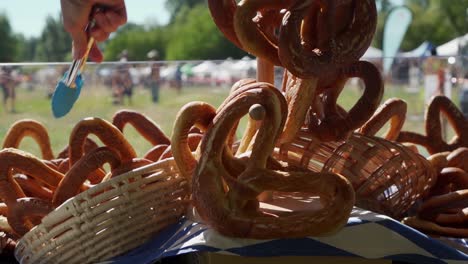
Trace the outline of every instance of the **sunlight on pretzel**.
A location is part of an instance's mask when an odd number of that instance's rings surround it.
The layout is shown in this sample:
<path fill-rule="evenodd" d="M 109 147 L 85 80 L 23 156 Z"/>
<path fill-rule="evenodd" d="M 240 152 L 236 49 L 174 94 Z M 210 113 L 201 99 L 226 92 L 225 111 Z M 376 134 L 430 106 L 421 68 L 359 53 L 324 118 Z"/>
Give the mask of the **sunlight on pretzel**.
<path fill-rule="evenodd" d="M 285 110 L 286 101 L 276 88 L 264 84 L 256 89 L 249 89 L 218 111 L 212 125 L 208 130 L 201 144 L 202 155 L 197 168 L 193 176 L 193 197 L 198 212 L 202 219 L 222 234 L 237 237 L 266 239 L 273 238 L 301 237 L 311 235 L 322 235 L 335 232 L 341 228 L 346 222 L 354 202 L 354 191 L 348 181 L 342 177 L 334 174 L 272 170 L 267 168 L 267 162 L 272 152 L 285 121 Z M 251 106 L 257 104 L 263 105 L 266 114 L 255 140 L 251 153 L 245 165 L 245 170 L 238 175 L 233 175 L 223 164 L 222 153 L 230 130 L 241 117 L 248 113 Z M 258 206 L 257 195 L 268 190 L 286 192 L 299 192 L 317 194 L 326 200 L 324 208 L 318 211 L 310 212 L 297 212 L 276 217 L 261 212 Z M 228 187 L 226 194 L 226 182 Z"/>

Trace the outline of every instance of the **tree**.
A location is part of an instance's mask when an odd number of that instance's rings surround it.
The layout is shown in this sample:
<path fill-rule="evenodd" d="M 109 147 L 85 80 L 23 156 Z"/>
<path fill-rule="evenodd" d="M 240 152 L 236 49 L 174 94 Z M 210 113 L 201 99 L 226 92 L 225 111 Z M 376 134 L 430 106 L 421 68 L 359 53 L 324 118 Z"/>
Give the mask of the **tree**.
<path fill-rule="evenodd" d="M 227 57 L 240 58 L 247 53 L 239 49 L 226 39 L 215 25 L 208 10 L 205 5 L 200 4 L 191 9 L 186 7 L 180 10 L 174 22 L 170 27 L 171 33 L 167 48 L 167 59 L 174 60 L 205 60 L 226 59 Z"/>
<path fill-rule="evenodd" d="M 440 3 L 459 3 L 466 0 L 455 1 L 437 0 L 406 0 L 407 5 L 413 13 L 413 20 L 403 40 L 401 47 L 402 50 L 411 50 L 417 47 L 425 41 L 430 41 L 435 45 L 439 45 L 452 39 L 459 35 L 455 29 L 451 24 L 450 20 L 447 16 L 441 9 Z M 373 42 L 373 46 L 380 48 L 382 47 L 383 31 L 385 19 L 387 16 L 389 10 L 382 10 L 379 14 L 379 19 L 376 34 Z M 459 21 L 461 17 L 465 20 L 465 16 L 458 11 L 454 20 Z M 462 8 L 460 6 L 456 5 L 458 8 Z"/>
<path fill-rule="evenodd" d="M 41 61 L 55 62 L 66 61 L 70 58 L 71 49 L 72 45 L 72 40 L 70 36 L 64 29 L 59 15 L 56 20 L 53 16 L 48 16 L 46 19 L 46 24 L 38 41 L 36 49 L 35 59 Z"/>
<path fill-rule="evenodd" d="M 450 1 L 444 0 L 439 0 L 439 4 L 441 9 L 449 21 L 453 28 L 459 35 L 463 35 L 468 33 L 468 0 L 454 0 Z"/>
<path fill-rule="evenodd" d="M 8 17 L 4 14 L 0 14 L 0 34 L 1 38 L 0 45 L 0 62 L 13 62 L 16 58 L 17 49 L 16 48 L 17 41 L 13 32 L 12 33 L 11 25 L 10 25 Z"/>
<path fill-rule="evenodd" d="M 200 4 L 203 4 L 207 1 L 203 0 L 167 0 L 165 4 L 165 5 L 168 10 L 170 14 L 170 24 L 172 24 L 175 20 L 175 19 L 183 8 L 185 7 L 190 9 Z"/>
<path fill-rule="evenodd" d="M 159 54 L 159 59 L 164 59 L 165 55 L 165 48 L 167 44 L 168 33 L 167 32 L 167 28 L 163 27 L 157 27 L 146 29 L 143 26 L 131 25 L 129 27 L 125 27 L 120 30 L 109 40 L 103 45 L 105 60 L 119 60 L 119 55 L 123 50 L 127 50 L 129 55 L 129 60 L 146 60 L 148 52 L 153 49 L 157 50 Z"/>

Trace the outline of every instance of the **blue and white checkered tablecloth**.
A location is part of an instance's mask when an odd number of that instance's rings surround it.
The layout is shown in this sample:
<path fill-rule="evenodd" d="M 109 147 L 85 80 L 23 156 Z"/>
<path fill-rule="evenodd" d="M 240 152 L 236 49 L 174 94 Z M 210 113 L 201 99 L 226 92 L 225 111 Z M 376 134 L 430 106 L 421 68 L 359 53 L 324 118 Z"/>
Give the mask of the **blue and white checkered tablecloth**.
<path fill-rule="evenodd" d="M 310 237 L 297 239 L 259 240 L 232 238 L 225 237 L 205 225 L 185 219 L 167 228 L 150 241 L 122 256 L 117 257 L 107 263 L 152 263 L 157 260 L 166 257 L 193 252 L 213 252 L 255 257 L 270 256 L 339 256 L 360 257 L 370 259 L 382 259 L 402 261 L 412 263 L 438 264 L 442 263 L 455 264 L 468 263 L 468 239 L 434 239 L 427 236 L 386 216 L 355 208 L 345 228 L 335 235 L 327 237 L 314 238 Z"/>

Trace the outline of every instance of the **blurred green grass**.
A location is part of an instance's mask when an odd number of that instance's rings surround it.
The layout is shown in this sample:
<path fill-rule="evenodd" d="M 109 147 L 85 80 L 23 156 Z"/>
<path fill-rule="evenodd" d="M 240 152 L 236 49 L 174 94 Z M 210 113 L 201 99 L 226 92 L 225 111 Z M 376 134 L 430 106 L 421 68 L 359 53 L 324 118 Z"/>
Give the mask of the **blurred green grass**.
<path fill-rule="evenodd" d="M 37 87 L 33 91 L 22 87 L 17 89 L 16 113 L 6 113 L 4 108 L 0 108 L 0 137 L 2 141 L 9 127 L 15 122 L 22 119 L 33 119 L 43 123 L 48 130 L 53 150 L 55 154 L 62 150 L 68 143 L 70 133 L 75 124 L 82 119 L 88 117 L 99 117 L 110 121 L 115 112 L 121 109 L 129 109 L 141 112 L 156 122 L 169 137 L 176 115 L 183 105 L 192 101 L 204 101 L 217 108 L 229 93 L 229 88 L 223 87 L 184 87 L 180 95 L 170 87 L 165 86 L 161 88 L 159 103 L 155 104 L 151 100 L 150 91 L 140 86 L 135 88 L 132 104 L 118 105 L 112 105 L 111 91 L 103 86 L 89 85 L 84 87 L 81 95 L 70 113 L 63 118 L 57 119 L 52 116 L 50 101 L 47 96 L 46 88 Z M 387 86 L 383 101 L 391 97 L 403 98 L 408 104 L 408 118 L 403 129 L 412 131 L 423 132 L 423 123 L 424 103 L 423 92 L 409 92 L 402 86 Z M 139 155 L 144 154 L 151 146 L 132 126 L 126 126 L 124 133 Z M 350 86 L 345 88 L 338 102 L 346 109 L 350 108 L 356 101 L 362 92 L 356 87 Z M 36 155 L 40 153 L 37 144 L 31 139 L 26 137 L 21 144 L 20 148 Z M 244 119 L 240 127 L 240 132 L 246 123 Z"/>

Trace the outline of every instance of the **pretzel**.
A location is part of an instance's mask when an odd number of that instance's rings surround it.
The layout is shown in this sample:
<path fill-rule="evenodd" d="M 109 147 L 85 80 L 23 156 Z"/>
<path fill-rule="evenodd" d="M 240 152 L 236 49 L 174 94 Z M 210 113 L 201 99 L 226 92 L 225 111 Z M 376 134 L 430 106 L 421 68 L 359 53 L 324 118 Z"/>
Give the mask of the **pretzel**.
<path fill-rule="evenodd" d="M 46 200 L 52 200 L 53 195 L 52 191 L 44 186 L 36 180 L 33 178 L 23 174 L 16 174 L 15 176 L 14 174 L 14 179 L 18 184 L 24 192 L 26 196 L 30 197 L 34 197 Z"/>
<path fill-rule="evenodd" d="M 240 43 L 234 30 L 234 14 L 237 8 L 237 4 L 235 0 L 208 0 L 208 6 L 212 17 L 214 22 L 218 28 L 228 40 L 237 46 L 238 48 L 243 49 L 242 45 Z"/>
<path fill-rule="evenodd" d="M 435 171 L 439 174 L 442 170 L 448 166 L 447 156 L 451 153 L 449 152 L 441 152 L 432 155 L 427 158 L 427 159 L 435 169 Z"/>
<path fill-rule="evenodd" d="M 435 184 L 430 191 L 432 195 L 439 195 L 448 193 L 454 191 L 464 189 L 468 189 L 468 173 L 461 169 L 452 167 L 445 167 L 439 174 L 437 180 Z"/>
<path fill-rule="evenodd" d="M 447 166 L 450 167 L 454 167 L 459 168 L 465 171 L 466 172 L 468 172 L 468 148 L 466 147 L 460 147 L 448 154 L 447 159 Z"/>
<path fill-rule="evenodd" d="M 154 146 L 144 154 L 144 158 L 153 161 L 158 161 L 166 150 L 169 148 L 169 145 L 165 144 L 161 144 Z"/>
<path fill-rule="evenodd" d="M 202 102 L 190 102 L 182 107 L 177 114 L 173 129 L 172 131 L 171 144 L 172 155 L 176 163 L 181 174 L 189 180 L 190 183 L 193 170 L 196 166 L 197 162 L 196 158 L 192 155 L 192 149 L 189 145 L 188 134 L 189 131 L 194 125 L 202 131 L 206 131 L 217 111 L 209 104 Z"/>
<path fill-rule="evenodd" d="M 83 142 L 84 143 L 89 134 L 94 134 L 107 146 L 118 153 L 120 155 L 122 163 L 129 163 L 137 156 L 135 151 L 129 142 L 125 138 L 120 130 L 108 121 L 100 118 L 85 118 L 76 124 L 71 133 L 69 144 L 69 163 L 72 167 L 84 154 Z M 98 170 L 93 174 L 94 179 L 92 178 L 92 183 L 96 183 L 101 181 L 105 174 L 102 170 Z"/>
<path fill-rule="evenodd" d="M 0 185 L 4 186 L 11 185 L 12 191 L 21 197 L 24 197 L 24 193 L 14 179 L 10 169 L 14 169 L 31 177 L 38 181 L 45 186 L 52 189 L 56 188 L 63 177 L 63 174 L 46 165 L 44 162 L 33 155 L 21 150 L 13 148 L 6 148 L 0 151 Z M 9 199 L 11 198 L 4 198 Z"/>
<path fill-rule="evenodd" d="M 278 54 L 283 67 L 287 68 L 294 75 L 301 78 L 314 78 L 335 72 L 341 67 L 346 67 L 358 60 L 366 51 L 370 45 L 376 29 L 377 21 L 377 8 L 374 0 L 348 1 L 337 1 L 295 0 L 293 4 L 289 8 L 284 16 L 278 39 Z M 304 17 L 308 16 L 313 8 L 322 12 L 318 16 L 328 29 L 325 33 L 330 32 L 323 37 L 322 44 L 317 47 L 310 46 L 311 43 L 304 43 L 304 36 L 301 31 L 304 19 Z M 340 17 L 335 16 L 339 8 L 347 12 L 353 11 L 352 19 L 348 21 L 339 20 L 350 16 L 343 15 Z M 347 28 L 338 32 L 342 24 L 348 24 Z M 317 9 L 315 5 L 319 5 L 321 9 Z M 341 8 L 340 5 L 346 5 Z"/>
<path fill-rule="evenodd" d="M 242 49 L 250 53 L 259 58 L 265 59 L 275 65 L 282 65 L 278 56 L 277 38 L 272 39 L 272 33 L 275 27 L 270 22 L 267 27 L 264 22 L 262 27 L 258 26 L 259 22 L 263 19 L 262 17 L 265 13 L 269 13 L 271 12 L 279 14 L 281 9 L 287 8 L 292 1 L 290 0 L 282 1 L 260 0 L 241 0 L 238 4 L 234 14 L 234 19 L 233 23 L 234 27 L 234 31 L 242 47 Z M 279 28 L 280 23 L 276 24 Z"/>
<path fill-rule="evenodd" d="M 405 101 L 397 98 L 390 98 L 380 106 L 373 115 L 362 127 L 358 129 L 358 133 L 360 133 L 369 136 L 374 136 L 390 119 L 390 125 L 389 129 L 385 133 L 384 138 L 390 141 L 394 141 L 397 139 L 406 119 L 407 105 Z"/>
<path fill-rule="evenodd" d="M 150 119 L 147 116 L 135 111 L 127 110 L 120 110 L 114 114 L 112 120 L 112 124 L 118 128 L 122 133 L 126 124 L 130 124 L 147 140 L 153 145 L 166 144 L 170 144 L 170 140 L 158 126 Z"/>
<path fill-rule="evenodd" d="M 43 159 L 50 160 L 54 158 L 53 152 L 51 146 L 50 139 L 47 130 L 42 123 L 31 119 L 23 119 L 14 123 L 9 129 L 6 133 L 3 143 L 3 148 L 18 148 L 21 142 L 24 138 L 28 136 L 35 140 L 39 147 L 42 155 Z"/>
<path fill-rule="evenodd" d="M 417 133 L 412 132 L 402 131 L 396 141 L 403 142 L 408 142 L 420 145 L 426 148 L 430 154 L 447 151 L 452 151 L 460 147 L 468 147 L 468 122 L 460 111 L 449 98 L 442 96 L 434 96 L 429 103 L 425 116 L 426 123 L 425 124 L 425 136 Z M 443 140 L 441 126 L 440 113 L 444 114 L 454 129 L 457 136 L 455 141 L 448 143 Z"/>
<path fill-rule="evenodd" d="M 365 61 L 359 61 L 343 69 L 335 82 L 335 88 L 327 89 L 324 93 L 322 98 L 325 108 L 325 114 L 323 119 L 319 119 L 316 115 L 309 115 L 308 131 L 322 141 L 335 141 L 342 140 L 348 137 L 350 133 L 363 125 L 372 115 L 378 107 L 383 95 L 383 81 L 379 71 L 372 63 Z M 365 85 L 364 93 L 361 97 L 344 117 L 339 111 L 336 103 L 339 95 L 344 87 L 347 79 L 352 77 L 359 77 L 364 81 Z"/>
<path fill-rule="evenodd" d="M 278 143 L 283 144 L 292 141 L 298 131 L 304 124 L 310 104 L 316 95 L 317 78 L 307 79 L 300 79 L 288 72 L 285 75 L 287 81 L 286 86 L 285 96 L 288 103 L 288 110 L 286 123 Z"/>
<path fill-rule="evenodd" d="M 13 255 L 16 246 L 16 242 L 14 238 L 13 238 L 8 234 L 6 232 L 0 231 L 0 257 L 4 257 L 8 256 Z"/>
<path fill-rule="evenodd" d="M 354 203 L 354 192 L 352 187 L 346 179 L 335 174 L 323 174 L 310 172 L 278 171 L 267 169 L 266 165 L 284 125 L 286 102 L 284 98 L 277 89 L 266 83 L 260 83 L 257 89 L 249 89 L 228 104 L 217 113 L 212 125 L 207 131 L 201 143 L 201 150 L 203 154 L 193 175 L 193 199 L 200 217 L 207 223 L 223 235 L 238 237 L 260 239 L 298 237 L 302 237 L 310 235 L 322 235 L 328 233 L 335 232 L 345 224 Z M 237 176 L 232 174 L 223 164 L 222 156 L 230 130 L 241 117 L 245 115 L 253 104 L 261 104 L 265 109 L 266 114 L 255 139 L 250 157 L 245 165 L 246 169 Z M 257 196 L 267 190 L 291 192 L 319 193 L 323 197 L 329 195 L 334 197 L 327 200 L 329 206 L 318 212 L 296 212 L 283 216 L 275 217 L 263 213 L 259 210 Z M 225 190 L 225 182 L 228 186 L 227 194 Z"/>
<path fill-rule="evenodd" d="M 402 223 L 432 235 L 437 234 L 435 235 L 440 235 L 455 238 L 468 238 L 468 228 L 464 228 L 450 227 L 440 225 L 433 222 L 421 219 L 417 217 L 407 217 L 402 220 Z"/>
<path fill-rule="evenodd" d="M 121 165 L 121 157 L 111 147 L 98 147 L 85 155 L 76 162 L 64 176 L 54 193 L 53 199 L 52 201 L 53 205 L 58 206 L 68 199 L 78 194 L 82 185 L 83 185 L 90 174 L 108 162 L 112 171 Z"/>
<path fill-rule="evenodd" d="M 98 147 L 98 145 L 95 141 L 90 138 L 86 138 L 84 142 L 83 149 L 84 147 L 84 153 L 88 153 L 89 151 Z M 64 159 L 69 157 L 69 147 L 68 145 L 57 155 L 57 159 Z"/>
<path fill-rule="evenodd" d="M 8 215 L 8 222 L 16 234 L 22 236 L 31 230 L 33 226 L 28 220 L 29 218 L 34 217 L 39 217 L 41 218 L 50 213 L 54 208 L 50 202 L 42 199 L 25 197 L 17 199 L 13 205 L 8 205 L 9 214 Z"/>

